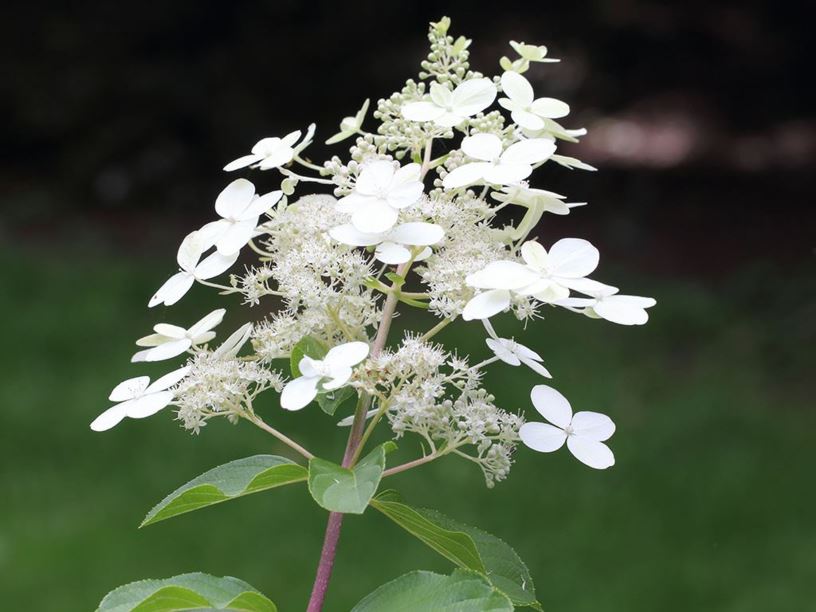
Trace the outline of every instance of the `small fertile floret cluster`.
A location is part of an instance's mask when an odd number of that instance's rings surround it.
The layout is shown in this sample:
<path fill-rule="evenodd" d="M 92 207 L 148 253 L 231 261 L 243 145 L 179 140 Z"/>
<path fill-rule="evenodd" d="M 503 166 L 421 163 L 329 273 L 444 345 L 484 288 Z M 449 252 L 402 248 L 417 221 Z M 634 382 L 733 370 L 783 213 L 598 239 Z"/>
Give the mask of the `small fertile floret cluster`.
<path fill-rule="evenodd" d="M 431 51 L 417 79 L 374 105 L 375 126 L 366 129 L 369 100 L 353 116 L 345 117 L 329 145 L 353 138 L 348 154 L 317 165 L 304 156 L 316 128 L 262 139 L 223 169 L 227 172 L 270 171 L 274 188 L 267 192 L 243 177 L 232 180 L 215 199 L 213 220 L 184 238 L 177 252 L 178 269 L 148 301 L 148 307 L 175 305 L 196 285 L 211 287 L 257 313 L 221 343 L 214 341 L 227 310 L 217 309 L 193 323 L 157 323 L 152 333 L 137 340 L 133 362 L 187 359 L 153 383 L 143 375 L 115 386 L 109 399 L 116 403 L 91 423 L 94 430 L 107 430 L 126 418 L 143 418 L 172 405 L 185 429 L 198 433 L 211 418 L 245 419 L 289 440 L 261 419 L 261 412 L 277 425 L 285 424 L 287 411 L 309 410 L 319 419 L 333 414 L 339 425 L 365 426 L 362 444 L 378 424 L 387 424 L 396 440 L 415 436 L 423 453 L 417 464 L 451 453 L 480 465 L 489 486 L 507 477 L 519 442 L 536 451 L 552 452 L 565 445 L 578 460 L 597 470 L 613 466 L 615 457 L 606 443 L 616 428 L 605 414 L 574 410 L 561 393 L 539 380 L 552 378 L 537 347 L 498 335 L 491 321 L 507 312 L 526 324 L 551 308 L 627 326 L 645 324 L 654 299 L 621 294 L 617 288 L 591 278 L 600 263 L 599 251 L 589 241 L 571 236 L 543 245 L 534 232 L 546 215 L 566 215 L 581 204 L 530 183 L 538 167 L 555 164 L 569 169 L 594 170 L 590 165 L 559 152 L 563 142 L 576 142 L 586 131 L 563 126 L 571 108 L 563 101 L 542 95 L 540 75 L 527 79 L 534 66 L 551 62 L 546 47 L 510 42 L 518 58 L 501 58 L 499 74 L 489 77 L 469 67 L 469 39 L 448 36 L 449 19 L 430 27 Z M 525 422 L 524 406 L 500 407 L 503 391 L 490 392 L 482 383 L 487 367 L 522 367 L 530 370 L 532 407 L 541 418 Z M 484 337 L 489 357 L 478 362 L 438 343 L 437 333 L 456 320 Z M 425 310 L 430 322 L 389 344 L 386 338 L 395 313 L 407 309 Z M 270 389 L 280 395 L 275 408 L 256 399 Z M 237 263 L 242 254 L 256 258 L 239 269 Z M 512 224 L 502 211 L 515 209 Z"/>

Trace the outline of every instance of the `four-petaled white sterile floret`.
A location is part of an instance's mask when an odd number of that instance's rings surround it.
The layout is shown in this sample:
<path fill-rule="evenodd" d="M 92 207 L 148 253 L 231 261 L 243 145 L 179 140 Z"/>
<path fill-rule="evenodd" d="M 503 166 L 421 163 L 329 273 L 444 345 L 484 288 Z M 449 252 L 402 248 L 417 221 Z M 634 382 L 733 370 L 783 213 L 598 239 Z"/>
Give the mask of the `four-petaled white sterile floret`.
<path fill-rule="evenodd" d="M 204 344 L 213 339 L 216 334 L 212 329 L 222 322 L 226 309 L 217 309 L 204 317 L 188 329 L 170 324 L 158 324 L 154 326 L 154 333 L 136 340 L 136 345 L 150 348 L 134 353 L 131 362 L 148 362 L 166 360 L 182 354 L 192 347 Z"/>
<path fill-rule="evenodd" d="M 306 135 L 300 144 L 295 145 L 301 135 L 301 130 L 293 131 L 282 138 L 276 137 L 264 138 L 256 143 L 251 150 L 251 154 L 243 156 L 225 165 L 224 170 L 229 172 L 257 164 L 259 169 L 264 170 L 278 168 L 291 162 L 297 153 L 309 144 L 315 129 L 315 124 L 310 124 Z"/>
<path fill-rule="evenodd" d="M 463 139 L 462 150 L 470 157 L 481 161 L 464 164 L 451 172 L 443 179 L 443 186 L 447 189 L 454 189 L 482 182 L 491 184 L 502 185 L 516 183 L 527 178 L 532 172 L 533 164 L 545 161 L 555 152 L 556 147 L 553 141 L 548 139 L 529 139 L 520 141 L 503 150 L 501 139 L 493 134 L 476 134 Z"/>
<path fill-rule="evenodd" d="M 386 232 L 397 222 L 399 211 L 415 204 L 422 196 L 423 185 L 420 179 L 420 165 L 412 163 L 398 169 L 394 162 L 383 160 L 378 160 L 365 165 L 356 181 L 353 192 L 339 200 L 336 207 L 338 211 L 351 214 L 351 223 L 360 232 L 373 233 Z"/>
<path fill-rule="evenodd" d="M 592 165 L 557 152 L 556 141 L 576 142 L 587 130 L 566 128 L 557 122 L 571 111 L 565 101 L 538 96 L 524 74 L 533 63 L 551 62 L 545 47 L 511 42 L 519 58 L 500 60 L 501 74 L 486 76 L 469 68 L 469 38 L 450 36 L 447 17 L 429 27 L 431 50 L 419 73 L 396 92 L 377 101 L 370 131 L 364 125 L 369 99 L 355 115 L 344 118 L 328 145 L 353 137 L 347 155 L 336 155 L 322 165 L 300 157 L 315 135 L 315 124 L 280 138 L 263 138 L 245 155 L 224 166 L 225 171 L 279 169 L 280 188 L 260 196 L 252 183 L 242 177 L 229 183 L 215 198 L 218 219 L 185 236 L 177 252 L 178 269 L 149 300 L 148 306 L 174 305 L 197 283 L 217 289 L 226 297 L 263 310 L 214 349 L 210 344 L 226 310 L 216 309 L 189 328 L 159 322 L 153 333 L 138 340 L 134 363 L 186 356 L 187 364 L 152 383 L 145 375 L 118 384 L 109 398 L 116 403 L 90 424 L 97 431 L 109 429 L 125 418 L 142 418 L 173 404 L 184 427 L 196 433 L 212 418 L 245 419 L 272 431 L 257 415 L 255 399 L 269 389 L 278 392 L 283 410 L 301 410 L 321 394 L 347 387 L 342 395 L 356 393 L 373 426 L 381 422 L 389 424 L 393 437 L 416 436 L 431 460 L 448 453 L 463 456 L 480 466 L 489 487 L 508 476 L 518 442 L 547 453 L 565 444 L 578 459 L 596 469 L 612 466 L 615 457 L 603 442 L 615 431 L 611 419 L 593 412 L 572 413 L 569 403 L 555 390 L 540 384 L 533 389 L 532 402 L 549 423 L 525 423 L 523 416 L 499 407 L 497 399 L 484 385 L 486 369 L 499 361 L 511 366 L 525 366 L 550 379 L 540 354 L 514 338 L 499 337 L 488 318 L 506 311 L 528 324 L 548 306 L 624 325 L 645 324 L 653 298 L 619 294 L 618 289 L 589 278 L 599 263 L 599 251 L 586 240 L 564 237 L 546 249 L 534 239 L 543 214 L 565 215 L 579 205 L 532 182 L 532 172 L 547 161 L 571 169 L 593 170 Z M 430 339 L 458 318 L 483 320 L 489 356 L 473 360 Z M 389 326 L 408 306 L 425 310 L 438 321 L 420 330 L 407 330 L 400 344 L 388 343 Z M 227 285 L 213 280 L 233 267 L 242 251 L 257 258 L 230 273 Z M 503 218 L 499 212 L 514 205 L 522 219 Z M 307 192 L 314 182 L 333 191 L 333 195 Z M 275 368 L 289 361 L 291 380 Z M 355 417 L 339 417 L 341 424 L 351 424 Z"/>
<path fill-rule="evenodd" d="M 584 411 L 573 414 L 572 409 L 567 399 L 555 389 L 545 385 L 538 385 L 531 391 L 531 399 L 535 409 L 550 423 L 530 422 L 526 423 L 520 428 L 519 437 L 525 445 L 539 452 L 552 452 L 559 449 L 566 443 L 569 450 L 582 463 L 596 469 L 605 469 L 615 464 L 614 454 L 604 442 L 612 436 L 615 430 L 615 424 L 608 416 L 596 412 Z"/>
<path fill-rule="evenodd" d="M 216 199 L 215 210 L 223 218 L 205 225 L 198 231 L 204 244 L 216 246 L 218 253 L 228 256 L 239 252 L 253 236 L 259 223 L 260 216 L 270 210 L 282 197 L 282 190 L 273 191 L 262 196 L 256 196 L 254 184 L 245 179 L 237 179 L 228 185 Z"/>
<path fill-rule="evenodd" d="M 323 359 L 319 360 L 304 356 L 297 365 L 302 375 L 290 381 L 284 386 L 281 396 L 281 407 L 289 411 L 299 410 L 309 404 L 317 395 L 320 390 L 331 391 L 336 390 L 346 385 L 353 375 L 353 366 L 357 365 L 367 357 L 369 352 L 369 344 L 362 342 L 351 342 L 336 346 L 329 350 Z"/>
<path fill-rule="evenodd" d="M 186 376 L 190 372 L 190 367 L 182 367 L 161 377 L 151 384 L 148 376 L 135 377 L 124 381 L 115 387 L 109 396 L 109 400 L 118 403 L 100 414 L 91 424 L 91 429 L 95 431 L 104 431 L 113 427 L 126 417 L 136 419 L 148 417 L 156 413 L 171 403 L 175 393 L 170 389 Z"/>
<path fill-rule="evenodd" d="M 463 82 L 452 91 L 447 86 L 434 82 L 430 85 L 430 100 L 426 100 L 409 103 L 402 107 L 402 116 L 411 121 L 424 122 L 432 122 L 439 126 L 448 128 L 457 126 L 470 117 L 484 110 L 492 104 L 496 96 L 496 88 L 490 79 L 484 78 L 478 78 Z"/>

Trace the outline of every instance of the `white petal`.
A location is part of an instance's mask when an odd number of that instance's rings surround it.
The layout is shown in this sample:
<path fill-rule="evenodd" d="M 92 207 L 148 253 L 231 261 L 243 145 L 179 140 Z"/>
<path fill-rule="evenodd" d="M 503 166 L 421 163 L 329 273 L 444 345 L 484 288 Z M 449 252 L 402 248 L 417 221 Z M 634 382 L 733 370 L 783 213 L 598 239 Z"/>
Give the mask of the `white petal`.
<path fill-rule="evenodd" d="M 463 165 L 455 169 L 445 176 L 443 180 L 443 187 L 447 189 L 454 189 L 472 184 L 482 180 L 486 171 L 490 170 L 494 166 L 488 162 L 477 162 Z"/>
<path fill-rule="evenodd" d="M 389 205 L 397 209 L 405 208 L 414 204 L 420 199 L 424 188 L 422 183 L 418 181 L 414 181 L 408 183 L 400 184 L 393 187 L 389 190 L 386 198 Z"/>
<path fill-rule="evenodd" d="M 340 212 L 348 213 L 352 213 L 359 207 L 369 202 L 373 199 L 379 199 L 374 196 L 370 196 L 353 192 L 350 194 L 339 199 L 335 205 L 335 209 Z"/>
<path fill-rule="evenodd" d="M 390 206 L 384 200 L 372 199 L 356 209 L 352 216 L 352 224 L 360 231 L 367 233 L 379 233 L 388 231 L 396 222 L 398 218 L 398 211 Z"/>
<path fill-rule="evenodd" d="M 252 147 L 251 152 L 261 158 L 265 157 L 281 146 L 281 139 L 278 137 L 268 137 L 260 140 Z"/>
<path fill-rule="evenodd" d="M 532 171 L 532 167 L 527 164 L 506 163 L 502 162 L 493 166 L 485 171 L 484 176 L 485 181 L 493 184 L 504 185 L 518 182 L 528 177 Z"/>
<path fill-rule="evenodd" d="M 216 244 L 217 250 L 221 255 L 226 256 L 235 255 L 246 245 L 253 235 L 258 223 L 258 217 L 249 220 L 245 220 L 231 223 L 229 227 L 219 238 Z"/>
<path fill-rule="evenodd" d="M 556 282 L 550 281 L 546 287 L 532 293 L 533 297 L 540 301 L 547 303 L 554 303 L 569 297 L 569 289 L 566 287 Z M 520 293 L 525 294 L 521 290 Z"/>
<path fill-rule="evenodd" d="M 246 220 L 255 218 L 267 212 L 281 199 L 283 192 L 279 190 L 276 190 L 255 198 L 247 208 L 243 212 L 240 217 L 241 220 Z"/>
<path fill-rule="evenodd" d="M 317 385 L 320 379 L 316 377 L 299 377 L 288 382 L 283 389 L 280 399 L 281 407 L 287 410 L 293 411 L 302 409 L 312 401 L 317 395 Z"/>
<path fill-rule="evenodd" d="M 496 160 L 501 156 L 502 150 L 501 140 L 493 134 L 482 133 L 467 137 L 462 140 L 461 147 L 462 151 L 470 157 L 481 160 L 491 162 Z"/>
<path fill-rule="evenodd" d="M 191 347 L 192 341 L 186 337 L 181 339 L 171 341 L 147 350 L 138 352 L 132 357 L 131 361 L 135 362 L 140 361 L 144 361 L 151 362 L 160 361 L 172 358 L 182 354 Z"/>
<path fill-rule="evenodd" d="M 90 424 L 90 428 L 94 431 L 100 432 L 108 430 L 118 424 L 121 420 L 125 418 L 125 412 L 120 403 L 106 410 L 102 413 Z"/>
<path fill-rule="evenodd" d="M 548 159 L 556 150 L 556 145 L 552 140 L 544 138 L 534 138 L 520 141 L 509 146 L 504 152 L 501 157 L 501 161 L 505 163 L 534 164 Z"/>
<path fill-rule="evenodd" d="M 297 142 L 301 135 L 301 130 L 296 130 L 289 133 L 281 139 L 281 145 L 288 147 L 291 147 Z M 310 137 L 308 134 L 306 140 Z"/>
<path fill-rule="evenodd" d="M 412 222 L 401 224 L 391 230 L 388 235 L 388 240 L 402 244 L 416 246 L 426 246 L 435 244 L 441 241 L 444 236 L 444 231 L 442 227 L 436 224 L 423 222 Z"/>
<path fill-rule="evenodd" d="M 466 282 L 470 287 L 488 289 L 508 289 L 512 290 L 521 288 L 538 280 L 540 276 L 522 264 L 511 261 L 497 261 L 489 264 L 481 270 L 466 276 Z"/>
<path fill-rule="evenodd" d="M 615 461 L 613 453 L 604 443 L 577 436 L 570 436 L 567 440 L 567 445 L 571 453 L 580 461 L 586 465 L 595 469 L 605 469 L 614 465 Z"/>
<path fill-rule="evenodd" d="M 611 322 L 623 325 L 640 325 L 645 324 L 648 320 L 648 314 L 644 308 L 653 306 L 656 302 L 651 298 L 645 298 L 636 296 L 616 295 L 612 295 L 601 300 L 592 307 L 597 315 Z"/>
<path fill-rule="evenodd" d="M 253 323 L 245 323 L 232 334 L 213 352 L 216 357 L 234 358 L 249 338 L 253 330 Z"/>
<path fill-rule="evenodd" d="M 529 106 L 533 102 L 534 96 L 533 88 L 525 77 L 518 73 L 513 71 L 505 71 L 501 78 L 502 91 L 515 103 L 523 107 Z"/>
<path fill-rule="evenodd" d="M 522 425 L 519 431 L 519 436 L 521 440 L 525 445 L 534 450 L 540 452 L 552 452 L 557 450 L 562 447 L 567 439 L 566 433 L 557 427 L 548 424 L 536 422 L 529 422 Z"/>
<path fill-rule="evenodd" d="M 246 167 L 258 162 L 263 158 L 259 155 L 247 155 L 240 157 L 224 166 L 223 171 L 232 171 Z"/>
<path fill-rule="evenodd" d="M 422 261 L 433 255 L 433 250 L 429 247 L 424 247 L 418 254 L 414 256 L 414 262 Z"/>
<path fill-rule="evenodd" d="M 482 321 L 483 325 L 491 338 L 495 339 L 499 339 L 492 325 L 488 319 L 486 319 Z"/>
<path fill-rule="evenodd" d="M 303 377 L 320 378 L 323 364 L 322 360 L 314 359 L 308 356 L 303 356 L 298 364 L 298 369 Z"/>
<path fill-rule="evenodd" d="M 393 188 L 403 184 L 420 181 L 421 173 L 421 166 L 417 163 L 410 163 L 400 167 L 395 173 L 388 188 Z"/>
<path fill-rule="evenodd" d="M 618 292 L 618 288 L 587 278 L 571 278 L 558 276 L 557 281 L 564 286 L 579 292 L 595 297 L 610 296 Z"/>
<path fill-rule="evenodd" d="M 365 233 L 358 230 L 351 224 L 345 224 L 330 229 L 328 233 L 335 240 L 340 243 L 352 246 L 370 246 L 378 244 L 382 241 L 386 234 L 382 233 Z"/>
<path fill-rule="evenodd" d="M 194 231 L 187 235 L 182 242 L 177 253 L 177 261 L 180 268 L 184 271 L 191 272 L 198 263 L 205 248 L 198 231 Z"/>
<path fill-rule="evenodd" d="M 572 409 L 567 399 L 559 392 L 555 389 L 546 385 L 536 385 L 531 392 L 531 399 L 534 406 L 539 413 L 551 423 L 563 429 L 570 425 L 572 418 Z"/>
<path fill-rule="evenodd" d="M 397 265 L 408 262 L 411 258 L 411 251 L 404 246 L 393 242 L 386 241 L 377 246 L 375 253 L 375 258 L 384 263 L 391 265 Z"/>
<path fill-rule="evenodd" d="M 535 372 L 547 378 L 552 378 L 552 376 L 548 370 L 540 363 L 536 360 L 522 357 L 521 362 Z"/>
<path fill-rule="evenodd" d="M 143 397 L 127 402 L 123 405 L 125 409 L 125 413 L 127 417 L 136 419 L 149 417 L 167 406 L 173 400 L 173 393 L 170 391 L 160 391 L 162 392 L 152 393 Z"/>
<path fill-rule="evenodd" d="M 514 109 L 511 114 L 511 116 L 514 122 L 523 128 L 529 130 L 541 130 L 545 124 L 543 120 L 538 116 L 526 110 L 518 109 Z"/>
<path fill-rule="evenodd" d="M 230 268 L 238 260 L 239 252 L 236 252 L 231 255 L 223 255 L 217 251 L 205 258 L 195 269 L 195 278 L 205 280 L 212 278 L 221 274 Z"/>
<path fill-rule="evenodd" d="M 215 245 L 218 240 L 231 226 L 232 222 L 221 218 L 220 220 L 208 223 L 198 230 L 199 235 L 205 250 Z"/>
<path fill-rule="evenodd" d="M 509 348 L 507 339 L 499 339 L 487 338 L 485 341 L 488 346 L 500 360 L 512 366 L 519 366 L 521 362 L 516 354 Z"/>
<path fill-rule="evenodd" d="M 570 111 L 569 105 L 562 101 L 552 98 L 537 98 L 530 106 L 529 110 L 539 116 L 543 118 L 555 119 L 564 117 L 568 115 Z"/>
<path fill-rule="evenodd" d="M 154 330 L 159 335 L 164 337 L 166 339 L 157 338 L 153 335 L 138 339 L 136 344 L 140 346 L 157 346 L 163 343 L 169 339 L 180 339 L 186 336 L 187 330 L 179 326 L 165 323 L 159 323 L 154 326 Z"/>
<path fill-rule="evenodd" d="M 290 162 L 294 157 L 294 149 L 290 146 L 284 145 L 282 142 L 275 150 L 268 153 L 260 163 L 260 169 L 265 170 L 280 167 Z"/>
<path fill-rule="evenodd" d="M 429 93 L 430 97 L 434 104 L 440 107 L 445 108 L 452 105 L 453 97 L 451 90 L 448 87 L 437 82 L 433 82 L 430 84 Z"/>
<path fill-rule="evenodd" d="M 545 271 L 549 270 L 549 259 L 547 251 L 541 244 L 536 241 L 526 241 L 521 248 L 521 255 L 524 261 L 530 266 L 539 271 Z"/>
<path fill-rule="evenodd" d="M 329 350 L 323 361 L 327 363 L 332 367 L 337 366 L 353 366 L 364 360 L 369 355 L 369 346 L 366 342 L 350 342 L 336 346 Z"/>
<path fill-rule="evenodd" d="M 376 160 L 365 165 L 355 184 L 355 191 L 362 194 L 375 196 L 384 191 L 389 187 L 395 172 L 394 163 L 387 160 Z"/>
<path fill-rule="evenodd" d="M 212 329 L 221 323 L 225 314 L 226 310 L 222 308 L 213 311 L 204 316 L 203 318 L 190 327 L 186 334 L 190 337 L 194 338 Z"/>
<path fill-rule="evenodd" d="M 148 303 L 148 307 L 153 307 L 162 303 L 168 306 L 176 303 L 187 293 L 194 283 L 194 279 L 193 275 L 187 272 L 179 272 L 168 279 L 157 291 L 151 298 Z"/>
<path fill-rule="evenodd" d="M 455 127 L 462 123 L 466 118 L 466 116 L 455 112 L 446 112 L 434 120 L 434 123 L 439 126 L 449 128 Z"/>
<path fill-rule="evenodd" d="M 510 306 L 510 292 L 506 290 L 498 289 L 480 293 L 473 297 L 465 306 L 463 310 L 462 316 L 463 320 L 486 319 L 504 310 Z"/>
<path fill-rule="evenodd" d="M 592 244 L 585 240 L 573 238 L 565 238 L 556 242 L 549 251 L 549 258 L 552 274 L 570 278 L 578 278 L 586 276 L 595 270 L 599 262 L 599 252 Z"/>
<path fill-rule="evenodd" d="M 575 435 L 600 442 L 607 440 L 614 434 L 616 428 L 614 423 L 611 418 L 604 414 L 590 411 L 581 411 L 576 413 L 573 417 L 571 425 Z"/>
<path fill-rule="evenodd" d="M 120 402 L 129 400 L 139 396 L 148 388 L 150 381 L 149 376 L 141 376 L 125 380 L 118 384 L 111 392 L 108 399 L 115 402 Z"/>
<path fill-rule="evenodd" d="M 330 391 L 335 390 L 343 386 L 348 382 L 352 375 L 352 368 L 349 366 L 332 367 L 331 379 L 322 385 L 323 389 Z"/>
<path fill-rule="evenodd" d="M 446 113 L 445 109 L 431 102 L 425 101 L 409 103 L 401 107 L 401 112 L 404 118 L 410 121 L 425 122 L 433 121 Z"/>
<path fill-rule="evenodd" d="M 217 197 L 215 205 L 215 210 L 221 217 L 226 219 L 237 218 L 249 205 L 255 194 L 255 187 L 251 182 L 243 178 L 239 178 L 228 185 L 221 191 Z"/>
<path fill-rule="evenodd" d="M 492 104 L 496 96 L 496 89 L 490 78 L 478 78 L 469 80 L 462 83 L 456 87 L 452 94 L 451 105 L 459 115 L 470 116 L 482 111 Z"/>
<path fill-rule="evenodd" d="M 146 390 L 146 393 L 154 393 L 165 390 L 173 386 L 187 376 L 191 368 L 189 365 L 170 372 L 164 375 L 151 384 Z"/>

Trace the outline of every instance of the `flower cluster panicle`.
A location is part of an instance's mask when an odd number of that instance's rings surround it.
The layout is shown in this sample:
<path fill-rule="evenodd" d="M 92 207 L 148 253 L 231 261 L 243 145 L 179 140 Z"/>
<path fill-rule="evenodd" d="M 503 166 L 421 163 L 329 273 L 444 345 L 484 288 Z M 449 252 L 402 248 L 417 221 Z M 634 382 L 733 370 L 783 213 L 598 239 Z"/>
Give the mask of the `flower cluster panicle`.
<path fill-rule="evenodd" d="M 554 310 L 623 325 L 643 325 L 654 299 L 626 294 L 594 278 L 601 256 L 594 244 L 575 236 L 540 243 L 536 236 L 542 221 L 570 214 L 580 204 L 539 185 L 537 170 L 544 166 L 590 171 L 594 167 L 561 151 L 562 142 L 577 142 L 586 130 L 564 127 L 572 108 L 565 102 L 547 95 L 538 71 L 552 61 L 544 46 L 510 41 L 515 57 L 502 57 L 494 74 L 475 72 L 469 64 L 470 39 L 450 36 L 450 19 L 444 18 L 429 27 L 430 52 L 417 77 L 373 104 L 367 97 L 326 143 L 348 142 L 347 152 L 315 164 L 304 153 L 316 134 L 314 124 L 285 135 L 266 135 L 223 168 L 232 179 L 215 198 L 212 221 L 186 235 L 176 253 L 177 268 L 148 300 L 148 307 L 171 306 L 204 286 L 253 308 L 253 318 L 222 342 L 216 340 L 227 309 L 217 309 L 191 324 L 157 322 L 151 334 L 139 338 L 133 362 L 172 360 L 186 356 L 187 363 L 152 383 L 144 376 L 126 380 L 111 391 L 111 406 L 91 424 L 98 431 L 175 406 L 183 427 L 196 433 L 214 416 L 248 420 L 266 429 L 307 458 L 312 454 L 263 422 L 255 411 L 256 397 L 269 390 L 280 393 L 279 408 L 292 411 L 320 404 L 314 419 L 334 411 L 336 402 L 357 394 L 355 416 L 342 419 L 341 424 L 354 424 L 348 455 L 353 465 L 374 427 L 387 422 L 394 437 L 417 436 L 424 450 L 423 463 L 445 455 L 456 455 L 480 465 L 489 487 L 507 477 L 518 442 L 543 453 L 565 446 L 582 463 L 600 470 L 614 465 L 614 455 L 606 443 L 616 427 L 609 417 L 590 411 L 574 412 L 555 388 L 533 385 L 530 403 L 543 420 L 526 423 L 519 411 L 500 408 L 502 390 L 494 395 L 484 384 L 487 367 L 525 367 L 538 380 L 552 377 L 538 348 L 520 333 L 502 338 L 490 322 L 507 313 L 526 323 Z M 439 343 L 436 334 L 455 321 L 484 337 L 489 357 L 478 361 Z M 387 342 L 391 320 L 407 308 L 425 312 L 431 323 L 408 332 L 396 346 Z M 279 188 L 264 192 L 246 177 L 256 171 L 280 181 Z M 257 256 L 241 270 L 233 269 L 241 255 Z"/>

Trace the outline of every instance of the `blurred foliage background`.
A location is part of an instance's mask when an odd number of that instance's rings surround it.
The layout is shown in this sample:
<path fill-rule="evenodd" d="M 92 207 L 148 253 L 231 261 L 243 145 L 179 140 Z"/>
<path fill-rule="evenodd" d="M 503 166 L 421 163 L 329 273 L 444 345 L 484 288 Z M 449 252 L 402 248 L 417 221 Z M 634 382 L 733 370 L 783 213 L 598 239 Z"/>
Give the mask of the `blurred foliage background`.
<path fill-rule="evenodd" d="M 816 96 L 808 81 L 815 46 L 803 3 L 595 1 L 528 5 L 462 2 L 168 2 L 157 6 L 90 1 L 75 5 L 14 3 L 0 22 L 0 131 L 0 263 L 6 275 L 0 301 L 5 346 L 0 362 L 0 607 L 7 610 L 89 611 L 109 589 L 128 581 L 198 570 L 246 579 L 288 610 L 301 610 L 311 585 L 326 518 L 300 486 L 260 494 L 141 530 L 135 528 L 150 507 L 175 487 L 216 464 L 259 452 L 283 452 L 270 437 L 243 424 L 212 423 L 198 437 L 185 434 L 166 413 L 98 435 L 87 429 L 114 384 L 137 373 L 128 362 L 133 340 L 159 321 L 193 321 L 217 301 L 199 288 L 172 310 L 147 311 L 146 300 L 170 272 L 180 237 L 210 218 L 213 199 L 228 179 L 218 170 L 260 138 L 317 123 L 320 143 L 365 99 L 387 95 L 415 72 L 425 52 L 426 22 L 448 13 L 454 34 L 471 36 L 473 66 L 490 73 L 511 39 L 546 44 L 563 63 L 532 68 L 535 89 L 571 102 L 573 126 L 587 125 L 591 133 L 574 154 L 602 168 L 594 175 L 547 168 L 537 184 L 591 203 L 566 218 L 545 218 L 541 241 L 576 235 L 592 240 L 604 253 L 598 278 L 659 300 L 648 326 L 632 330 L 555 311 L 525 333 L 576 408 L 608 411 L 617 422 L 615 469 L 599 474 L 562 452 L 545 456 L 520 449 L 511 479 L 488 491 L 475 467 L 449 458 L 390 480 L 409 500 L 486 529 L 512 543 L 531 567 L 542 602 L 549 611 L 808 610 L 816 598 L 816 526 L 813 519 L 813 348 L 816 337 L 816 280 L 813 276 Z M 327 609 L 344 610 L 378 585 L 412 568 L 446 570 L 445 562 L 374 513 L 347 519 Z M 345 434 L 313 413 L 283 414 L 270 394 L 260 412 L 311 447 L 339 457 Z M 489 381 L 503 407 L 529 410 L 530 372 L 498 367 Z M 487 353 L 480 335 L 459 323 L 439 338 L 478 356 Z M 343 151 L 318 145 L 310 150 L 314 160 Z M 225 330 L 247 315 L 232 307 Z M 502 330 L 520 335 L 519 326 L 502 319 Z M 405 439 L 400 452 L 414 452 L 417 441 Z"/>

